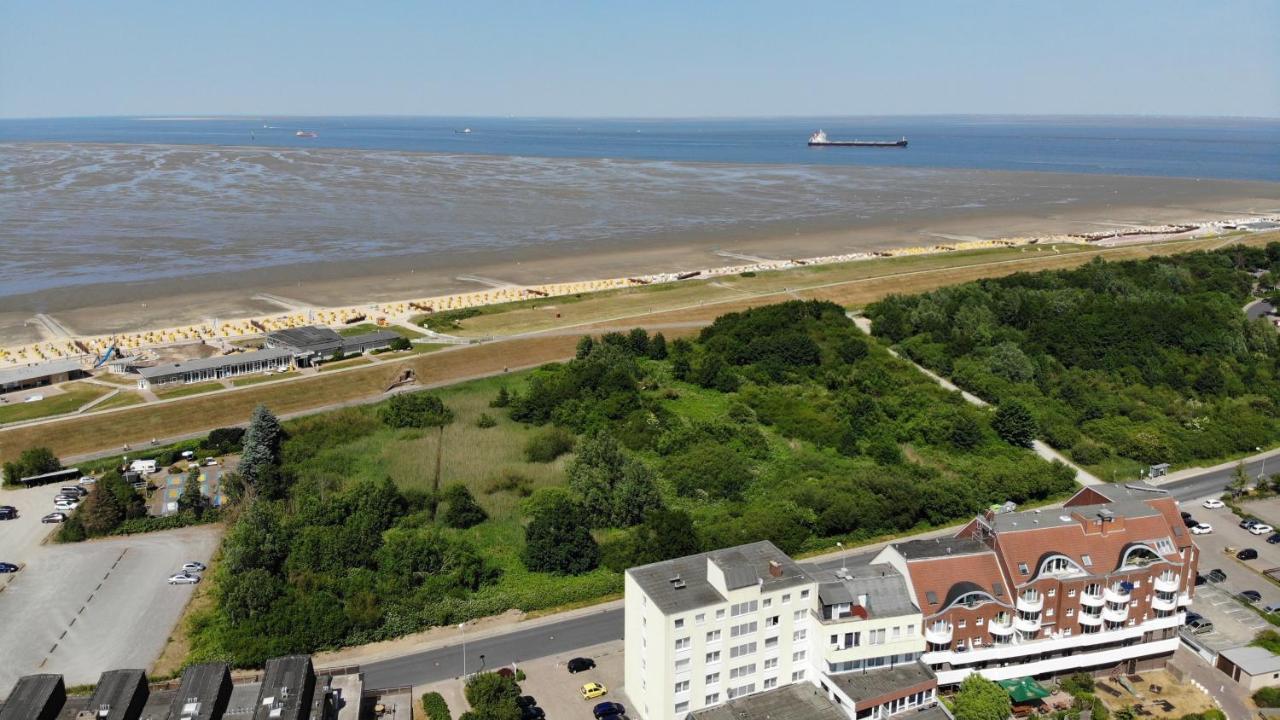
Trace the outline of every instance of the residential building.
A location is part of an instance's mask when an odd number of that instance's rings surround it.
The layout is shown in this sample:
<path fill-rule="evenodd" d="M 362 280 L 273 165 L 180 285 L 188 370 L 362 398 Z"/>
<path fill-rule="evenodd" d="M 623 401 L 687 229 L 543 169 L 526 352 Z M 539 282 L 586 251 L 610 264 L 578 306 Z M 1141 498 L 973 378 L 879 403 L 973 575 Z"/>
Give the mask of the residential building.
<path fill-rule="evenodd" d="M 682 720 L 690 716 L 715 718 L 715 712 L 701 712 L 734 701 L 734 707 L 755 705 L 768 715 L 779 701 L 790 705 L 787 692 L 748 702 L 745 698 L 797 684 L 814 689 L 847 718 L 880 718 L 936 704 L 936 682 L 931 671 L 917 661 L 923 651 L 922 618 L 904 578 L 890 565 L 869 565 L 831 570 L 799 565 L 769 542 L 760 542 L 628 569 L 625 580 L 625 686 L 633 702 L 632 715 L 643 720 Z"/>
<path fill-rule="evenodd" d="M 149 690 L 145 673 L 142 669 L 111 670 L 102 673 L 86 708 L 87 712 L 92 712 L 97 720 L 139 720 L 149 697 Z"/>
<path fill-rule="evenodd" d="M 151 367 L 139 368 L 138 389 L 147 389 L 159 386 L 185 384 L 226 379 L 257 373 L 285 371 L 290 367 L 291 356 L 289 352 L 277 349 L 268 349 L 161 364 Z"/>
<path fill-rule="evenodd" d="M 1262 647 L 1250 646 L 1242 646 L 1221 651 L 1217 656 L 1216 667 L 1251 693 L 1266 687 L 1280 686 L 1280 656 Z"/>
<path fill-rule="evenodd" d="M 880 552 L 875 561 L 893 566 L 910 582 L 917 606 L 923 611 L 926 648 L 922 660 L 936 672 L 939 685 L 953 685 L 974 671 L 994 680 L 1089 671 L 1138 671 L 1162 666 L 1178 645 L 1178 633 L 1193 595 L 1199 553 L 1179 516 L 1178 502 L 1166 492 L 1142 483 L 1084 488 L 1058 509 L 987 513 L 968 524 L 953 537 L 897 543 Z"/>
<path fill-rule="evenodd" d="M 20 679 L 5 702 L 0 707 L 0 720 L 53 720 L 57 718 L 66 700 L 65 685 L 61 675 L 53 674 L 26 675 Z"/>
<path fill-rule="evenodd" d="M 169 715 L 170 720 L 219 720 L 226 711 L 232 692 L 232 683 L 228 665 L 224 663 L 209 663 L 190 666 L 183 671 L 180 685 L 173 699 Z"/>
<path fill-rule="evenodd" d="M 254 714 L 254 720 L 305 720 L 312 716 L 312 702 L 316 684 L 316 677 L 309 655 L 294 655 L 270 659 L 266 663 Z"/>

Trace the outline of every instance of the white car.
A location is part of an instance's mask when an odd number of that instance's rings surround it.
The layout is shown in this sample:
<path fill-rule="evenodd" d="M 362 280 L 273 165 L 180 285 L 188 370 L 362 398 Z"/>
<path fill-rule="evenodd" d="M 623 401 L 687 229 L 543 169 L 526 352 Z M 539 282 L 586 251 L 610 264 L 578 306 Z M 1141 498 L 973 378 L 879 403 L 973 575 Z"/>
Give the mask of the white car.
<path fill-rule="evenodd" d="M 195 561 L 185 563 L 182 567 L 183 573 L 201 572 L 205 571 L 207 568 L 205 564 Z"/>
<path fill-rule="evenodd" d="M 1249 528 L 1249 532 L 1255 535 L 1262 535 L 1274 532 L 1274 528 L 1272 526 L 1265 524 L 1257 524 Z"/>
<path fill-rule="evenodd" d="M 96 484 L 97 480 L 96 476 L 89 475 L 81 478 L 78 483 L 82 485 L 89 485 Z"/>
<path fill-rule="evenodd" d="M 1192 534 L 1208 534 L 1212 532 L 1212 526 L 1207 523 L 1199 523 L 1190 529 Z"/>
<path fill-rule="evenodd" d="M 184 573 L 175 574 L 168 579 L 168 584 L 174 585 L 189 584 L 195 584 L 200 582 L 201 578 L 197 575 L 189 574 L 184 572 Z"/>
<path fill-rule="evenodd" d="M 59 501 L 54 503 L 55 510 L 65 512 L 70 512 L 76 509 L 80 503 L 76 502 Z"/>
<path fill-rule="evenodd" d="M 1209 509 L 1221 509 L 1225 507 L 1225 503 L 1219 499 L 1208 499 L 1203 502 L 1203 507 Z"/>

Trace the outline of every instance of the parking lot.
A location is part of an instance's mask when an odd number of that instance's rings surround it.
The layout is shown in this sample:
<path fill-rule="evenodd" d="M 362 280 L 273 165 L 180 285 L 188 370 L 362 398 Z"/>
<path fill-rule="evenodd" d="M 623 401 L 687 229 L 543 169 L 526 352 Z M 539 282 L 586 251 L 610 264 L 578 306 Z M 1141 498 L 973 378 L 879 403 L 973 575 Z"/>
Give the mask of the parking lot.
<path fill-rule="evenodd" d="M 1201 575 L 1208 575 L 1212 569 L 1220 569 L 1228 579 L 1216 585 L 1207 584 L 1197 587 L 1192 610 L 1203 615 L 1214 624 L 1214 631 L 1196 636 L 1199 641 L 1216 651 L 1248 643 L 1259 630 L 1272 627 L 1267 621 L 1239 602 L 1234 595 L 1247 590 L 1257 591 L 1262 597 L 1257 607 L 1280 602 L 1280 587 L 1260 573 L 1280 566 L 1280 546 L 1266 543 L 1267 535 L 1254 535 L 1239 526 L 1240 519 L 1229 508 L 1206 510 L 1198 499 L 1193 503 L 1185 503 L 1183 508 L 1198 520 L 1212 525 L 1213 533 L 1194 536 L 1200 551 L 1199 570 Z M 1256 549 L 1259 556 L 1256 560 L 1243 561 L 1236 559 L 1235 552 L 1245 548 Z"/>
<path fill-rule="evenodd" d="M 18 507 L 19 518 L 0 522 L 0 560 L 18 564 L 23 569 L 0 582 L 0 617 L 5 617 L 4 662 L 0 663 L 0 697 L 8 693 L 19 676 L 39 672 L 63 673 L 68 685 L 91 683 L 105 669 L 134 667 L 147 668 L 158 657 L 192 592 L 191 586 L 169 586 L 165 580 L 188 560 L 207 562 L 218 544 L 220 529 L 212 525 L 159 533 L 61 545 L 45 539 L 58 525 L 41 524 L 40 518 L 52 510 L 57 485 L 19 490 L 0 489 L 0 504 Z"/>
<path fill-rule="evenodd" d="M 624 673 L 622 641 L 614 641 L 581 649 L 569 654 L 550 656 L 520 663 L 519 668 L 525 672 L 526 678 L 521 684 L 523 693 L 534 697 L 548 718 L 559 720 L 593 720 L 592 709 L 598 703 L 607 701 L 618 702 L 627 707 L 629 717 L 632 704 L 622 687 Z M 463 683 L 459 680 L 449 680 L 414 688 L 414 698 L 428 691 L 440 692 L 446 700 L 454 717 L 461 715 L 468 707 L 463 694 Z M 587 682 L 599 682 L 609 690 L 604 697 L 592 700 L 583 700 L 579 689 Z M 572 674 L 567 671 L 566 662 L 575 657 L 589 657 L 597 663 L 594 669 Z"/>

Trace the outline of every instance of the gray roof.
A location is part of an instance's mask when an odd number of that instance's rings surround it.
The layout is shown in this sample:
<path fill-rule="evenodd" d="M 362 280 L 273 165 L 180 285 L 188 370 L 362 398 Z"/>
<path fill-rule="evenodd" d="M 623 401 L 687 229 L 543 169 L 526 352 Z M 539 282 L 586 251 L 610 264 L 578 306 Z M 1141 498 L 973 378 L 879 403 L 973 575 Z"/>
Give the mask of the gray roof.
<path fill-rule="evenodd" d="M 358 335 L 342 337 L 342 346 L 344 350 L 348 348 L 365 348 L 369 346 L 380 344 L 388 344 L 392 341 L 400 337 L 399 333 L 387 330 L 380 330 L 372 332 Z"/>
<path fill-rule="evenodd" d="M 149 694 L 145 672 L 140 669 L 122 669 L 103 672 L 85 709 L 96 711 L 99 720 L 137 720 Z M 108 712 L 104 715 L 100 710 L 108 706 Z"/>
<path fill-rule="evenodd" d="M 826 679 L 835 685 L 856 704 L 892 695 L 896 695 L 923 684 L 936 684 L 936 675 L 926 666 L 918 662 L 912 662 L 889 668 L 827 675 Z"/>
<path fill-rule="evenodd" d="M 180 686 L 173 700 L 169 713 L 170 720 L 216 720 L 221 717 L 225 710 L 230 697 L 232 685 L 228 665 L 224 663 L 207 663 L 189 666 L 183 672 Z"/>
<path fill-rule="evenodd" d="M 1142 495 L 1116 494 L 1116 499 L 1109 503 L 1089 505 L 1078 505 L 1056 509 L 1035 510 L 996 514 L 989 520 L 983 520 L 996 531 L 1001 532 L 1078 525 L 1080 521 L 1072 515 L 1078 515 L 1088 518 L 1095 517 L 1105 510 L 1118 517 L 1135 518 L 1157 516 L 1161 512 L 1145 502 Z M 1144 497 L 1157 497 L 1155 494 Z"/>
<path fill-rule="evenodd" d="M 994 552 L 990 548 L 981 542 L 970 538 L 940 537 L 941 538 L 916 540 L 900 543 L 896 543 L 892 546 L 908 560 L 927 559 L 957 555 L 988 553 Z"/>
<path fill-rule="evenodd" d="M 771 591 L 812 582 L 806 573 L 790 558 L 770 542 L 762 541 L 746 545 L 664 561 L 626 570 L 655 604 L 666 614 L 688 610 L 724 602 L 725 598 L 707 580 L 707 560 L 718 564 L 725 576 L 727 585 L 731 589 L 762 583 L 762 590 Z M 770 574 L 769 561 L 780 563 L 781 575 L 776 577 Z"/>
<path fill-rule="evenodd" d="M 256 720 L 299 720 L 308 716 L 315 685 L 315 676 L 309 655 L 294 655 L 267 660 L 254 716 Z M 280 707 L 280 713 L 272 714 L 273 707 Z"/>
<path fill-rule="evenodd" d="M 777 689 L 732 700 L 720 705 L 696 711 L 687 716 L 690 720 L 847 720 L 845 713 L 822 693 L 818 688 L 807 682 L 788 685 Z"/>
<path fill-rule="evenodd" d="M 819 582 L 818 595 L 824 605 L 847 603 L 858 604 L 859 596 L 865 596 L 865 606 L 870 617 L 877 618 L 914 614 L 920 612 L 912 600 L 912 594 L 904 577 L 891 566 L 885 564 L 856 566 L 839 569 L 828 569 L 813 565 L 801 565 L 802 569 Z"/>
<path fill-rule="evenodd" d="M 66 699 L 62 676 L 57 674 L 38 674 L 21 677 L 7 699 L 0 708 L 0 720 L 38 720 L 57 716 Z"/>
<path fill-rule="evenodd" d="M 1280 672 L 1280 657 L 1261 647 L 1251 646 L 1243 646 L 1221 651 L 1220 655 L 1239 667 L 1246 673 L 1252 675 L 1257 675 Z"/>
<path fill-rule="evenodd" d="M 327 347 L 335 343 L 339 343 L 343 340 L 338 333 L 330 328 L 312 325 L 275 331 L 266 335 L 269 341 L 301 350 L 312 349 L 319 347 Z"/>
<path fill-rule="evenodd" d="M 281 349 L 265 349 L 260 350 L 221 356 L 190 360 L 178 363 L 168 363 L 147 368 L 141 368 L 138 373 L 143 377 L 149 379 L 157 377 L 163 377 L 196 371 L 220 368 L 256 362 L 277 360 L 292 357 L 288 351 Z"/>
<path fill-rule="evenodd" d="M 66 358 L 45 363 L 0 369 L 0 386 L 32 380 L 43 377 L 82 369 L 80 361 L 74 358 Z"/>

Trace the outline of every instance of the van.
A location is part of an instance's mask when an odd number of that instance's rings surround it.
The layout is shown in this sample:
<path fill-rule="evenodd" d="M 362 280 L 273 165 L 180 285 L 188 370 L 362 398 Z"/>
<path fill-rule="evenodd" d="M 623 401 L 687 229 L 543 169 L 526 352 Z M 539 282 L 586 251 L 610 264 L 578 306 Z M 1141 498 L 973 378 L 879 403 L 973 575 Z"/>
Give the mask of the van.
<path fill-rule="evenodd" d="M 158 466 L 156 460 L 135 460 L 130 465 L 130 470 L 136 473 L 147 474 L 152 474 L 157 472 Z"/>
<path fill-rule="evenodd" d="M 191 450 L 186 450 L 181 453 L 181 458 L 189 461 L 195 459 L 195 452 Z"/>

